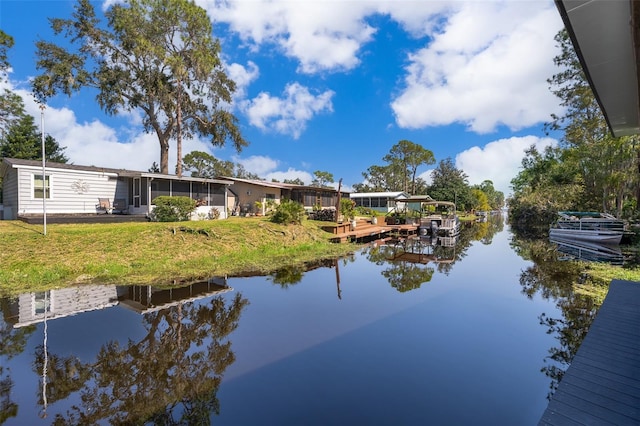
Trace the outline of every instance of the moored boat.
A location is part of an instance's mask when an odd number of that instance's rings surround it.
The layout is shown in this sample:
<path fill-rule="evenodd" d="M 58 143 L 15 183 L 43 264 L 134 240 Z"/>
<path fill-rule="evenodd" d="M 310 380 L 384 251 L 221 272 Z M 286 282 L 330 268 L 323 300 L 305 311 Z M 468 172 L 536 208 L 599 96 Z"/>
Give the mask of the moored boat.
<path fill-rule="evenodd" d="M 431 234 L 435 235 L 451 237 L 459 235 L 460 229 L 460 221 L 457 215 L 456 207 L 455 203 L 444 201 L 427 200 L 421 202 L 422 207 L 431 206 L 444 206 L 450 208 L 452 211 L 437 213 L 434 212 L 426 216 L 421 217 L 420 222 L 420 229 L 428 229 Z"/>
<path fill-rule="evenodd" d="M 566 255 L 561 259 L 574 259 L 586 261 L 603 262 L 615 265 L 622 265 L 624 261 L 624 257 L 619 246 L 608 244 L 603 244 L 591 241 L 584 241 L 556 238 L 551 237 L 550 242 L 556 245 L 559 253 Z"/>
<path fill-rule="evenodd" d="M 549 233 L 551 238 L 561 238 L 567 240 L 573 240 L 590 241 L 605 244 L 619 244 L 625 231 L 625 225 L 624 221 L 606 213 L 594 212 L 559 212 L 557 221 L 552 226 Z"/>
<path fill-rule="evenodd" d="M 575 229 L 551 228 L 549 234 L 551 238 L 556 238 L 566 240 L 576 240 L 596 242 L 603 244 L 619 244 L 622 238 L 623 232 L 605 230 L 589 229 Z"/>

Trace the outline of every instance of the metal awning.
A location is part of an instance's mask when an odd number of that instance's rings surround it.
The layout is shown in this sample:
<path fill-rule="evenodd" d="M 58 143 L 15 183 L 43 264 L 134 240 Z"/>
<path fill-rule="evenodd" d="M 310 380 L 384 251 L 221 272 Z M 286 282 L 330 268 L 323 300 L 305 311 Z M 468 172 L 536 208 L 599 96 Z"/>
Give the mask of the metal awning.
<path fill-rule="evenodd" d="M 637 56 L 638 36 L 637 24 L 640 7 L 637 2 L 630 0 L 554 0 L 566 27 L 590 85 L 605 117 L 612 134 L 617 137 L 640 133 L 640 111 Z"/>

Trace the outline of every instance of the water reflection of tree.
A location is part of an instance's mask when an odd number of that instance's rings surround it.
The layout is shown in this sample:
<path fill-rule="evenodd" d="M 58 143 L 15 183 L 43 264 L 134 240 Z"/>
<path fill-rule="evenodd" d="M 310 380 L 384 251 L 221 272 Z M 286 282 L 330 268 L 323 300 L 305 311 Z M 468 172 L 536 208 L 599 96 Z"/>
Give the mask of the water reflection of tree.
<path fill-rule="evenodd" d="M 326 258 L 308 262 L 301 265 L 289 265 L 275 271 L 268 279 L 274 283 L 279 285 L 284 289 L 301 282 L 305 273 L 320 268 L 337 268 L 337 259 L 333 258 Z M 340 259 L 344 265 L 349 262 L 354 262 L 355 258 L 354 254 L 344 256 Z"/>
<path fill-rule="evenodd" d="M 400 292 L 404 292 L 419 288 L 423 282 L 430 282 L 435 271 L 433 267 L 427 267 L 417 264 L 415 264 L 405 261 L 394 262 L 394 267 L 384 270 L 382 274 L 389 282 L 391 286 Z"/>
<path fill-rule="evenodd" d="M 305 270 L 303 266 L 297 265 L 291 265 L 280 269 L 274 272 L 269 278 L 274 284 L 278 284 L 283 288 L 287 288 L 291 285 L 294 285 L 298 283 L 302 280 Z"/>
<path fill-rule="evenodd" d="M 4 424 L 7 420 L 16 416 L 18 412 L 18 405 L 11 400 L 12 389 L 14 383 L 9 370 L 5 366 L 8 361 L 15 356 L 20 354 L 24 351 L 28 337 L 37 329 L 34 325 L 16 329 L 4 319 L 10 316 L 10 310 L 8 300 L 3 298 L 0 306 L 3 314 L 0 320 L 0 424 Z"/>
<path fill-rule="evenodd" d="M 494 235 L 500 232 L 504 229 L 504 219 L 502 214 L 489 214 L 485 222 L 475 223 L 471 228 L 473 232 L 472 240 L 476 240 L 485 245 L 491 245 Z"/>
<path fill-rule="evenodd" d="M 467 256 L 466 252 L 477 235 L 475 231 L 477 224 L 471 223 L 462 225 L 461 232 L 455 237 L 450 239 L 451 243 L 443 244 L 444 239 L 440 241 L 435 239 L 422 238 L 417 241 L 410 239 L 389 240 L 387 244 L 370 246 L 363 251 L 368 260 L 380 266 L 387 266 L 381 273 L 389 282 L 391 286 L 401 292 L 407 291 L 419 288 L 423 283 L 430 282 L 436 271 L 443 274 L 448 275 L 456 262 Z M 413 259 L 401 256 L 405 251 L 413 254 Z M 485 230 L 491 228 L 485 226 Z"/>
<path fill-rule="evenodd" d="M 389 266 L 380 273 L 387 279 L 392 287 L 401 292 L 405 292 L 411 290 L 419 288 L 425 282 L 430 282 L 435 271 L 434 267 L 429 267 L 423 264 L 402 260 L 392 260 L 400 253 L 406 249 L 398 245 L 380 245 L 378 246 L 372 246 L 363 251 L 368 260 L 378 265 L 385 265 Z"/>
<path fill-rule="evenodd" d="M 530 298 L 538 294 L 545 299 L 554 301 L 557 307 L 562 313 L 562 318 L 553 318 L 544 313 L 539 316 L 540 324 L 548 328 L 546 333 L 556 335 L 559 346 L 550 348 L 549 354 L 541 371 L 551 379 L 549 399 L 554 392 L 580 346 L 599 308 L 598 301 L 589 296 L 575 291 L 575 285 L 583 282 L 589 278 L 583 276 L 582 272 L 583 268 L 578 262 L 562 261 L 557 260 L 557 253 L 552 244 L 545 240 L 528 240 L 520 238 L 514 238 L 511 245 L 524 258 L 535 263 L 521 273 L 520 282 L 523 294 Z"/>
<path fill-rule="evenodd" d="M 95 424 L 106 421 L 112 424 L 141 424 L 148 422 L 155 424 L 208 424 L 212 412 L 219 413 L 220 406 L 216 396 L 224 371 L 235 360 L 230 341 L 225 340 L 231 332 L 237 328 L 242 310 L 249 302 L 237 293 L 227 308 L 224 297 L 215 297 L 207 304 L 178 305 L 164 310 L 145 314 L 143 318 L 148 334 L 139 342 L 130 341 L 125 345 L 110 341 L 102 347 L 94 364 L 82 364 L 75 360 L 50 356 L 48 379 L 51 385 L 47 389 L 49 404 L 63 398 L 75 390 L 80 390 L 81 403 L 67 411 L 66 415 L 58 414 L 54 424 Z M 41 368 L 43 360 L 40 349 L 35 368 Z"/>

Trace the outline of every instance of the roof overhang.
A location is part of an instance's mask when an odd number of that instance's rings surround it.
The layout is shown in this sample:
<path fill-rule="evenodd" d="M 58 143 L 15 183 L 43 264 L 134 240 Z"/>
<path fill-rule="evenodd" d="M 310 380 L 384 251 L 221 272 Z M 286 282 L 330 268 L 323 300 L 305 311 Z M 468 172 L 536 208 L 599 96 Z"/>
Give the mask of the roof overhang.
<path fill-rule="evenodd" d="M 632 135 L 640 133 L 640 111 L 637 56 L 638 50 L 638 22 L 640 7 L 636 1 L 630 0 L 555 0 L 556 4 L 590 85 L 605 117 L 610 130 L 615 137 Z"/>
<path fill-rule="evenodd" d="M 119 174 L 120 176 L 133 177 L 137 177 L 161 180 L 185 181 L 187 182 L 212 183 L 224 185 L 231 185 L 234 183 L 232 181 L 224 179 L 202 178 L 194 177 L 171 175 L 157 173 L 145 172 L 130 172 L 126 173 L 124 172 Z"/>

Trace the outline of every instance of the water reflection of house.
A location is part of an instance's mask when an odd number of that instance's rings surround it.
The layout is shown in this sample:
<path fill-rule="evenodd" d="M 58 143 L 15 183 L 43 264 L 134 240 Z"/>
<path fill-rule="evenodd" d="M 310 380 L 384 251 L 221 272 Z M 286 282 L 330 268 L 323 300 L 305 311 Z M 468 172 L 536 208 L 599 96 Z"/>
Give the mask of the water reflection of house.
<path fill-rule="evenodd" d="M 187 303 L 211 296 L 224 293 L 232 290 L 232 288 L 227 286 L 227 282 L 226 278 L 214 278 L 207 281 L 193 283 L 186 286 L 170 288 L 159 288 L 152 286 L 128 286 L 118 288 L 118 299 L 121 306 L 142 314 L 153 312 L 168 308 L 180 304 Z"/>
<path fill-rule="evenodd" d="M 118 304 L 116 286 L 86 285 L 78 287 L 60 289 L 43 292 L 21 294 L 11 303 L 9 322 L 15 327 L 21 327 L 41 322 L 45 319 L 50 320 L 69 316 L 90 311 L 104 309 Z"/>
<path fill-rule="evenodd" d="M 419 264 L 438 263 L 453 263 L 455 259 L 455 254 L 443 258 L 442 253 L 436 253 L 437 246 L 450 248 L 455 246 L 455 237 L 418 237 L 414 236 L 394 241 L 388 246 L 392 249 L 388 260 L 395 261 L 402 261 Z"/>
<path fill-rule="evenodd" d="M 206 281 L 193 283 L 185 286 L 165 289 L 160 289 L 150 286 L 83 285 L 83 286 L 32 293 L 21 294 L 11 302 L 5 320 L 16 328 L 38 323 L 64 317 L 91 311 L 99 310 L 119 305 L 141 313 L 161 310 L 182 303 L 188 303 L 199 299 L 233 290 L 226 283 L 226 278 L 217 278 Z"/>

